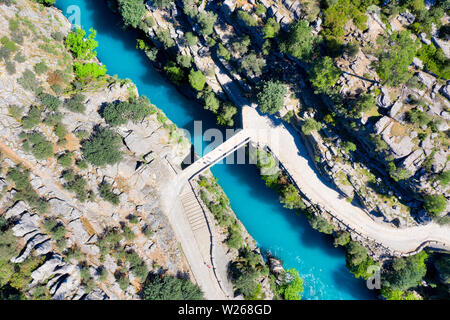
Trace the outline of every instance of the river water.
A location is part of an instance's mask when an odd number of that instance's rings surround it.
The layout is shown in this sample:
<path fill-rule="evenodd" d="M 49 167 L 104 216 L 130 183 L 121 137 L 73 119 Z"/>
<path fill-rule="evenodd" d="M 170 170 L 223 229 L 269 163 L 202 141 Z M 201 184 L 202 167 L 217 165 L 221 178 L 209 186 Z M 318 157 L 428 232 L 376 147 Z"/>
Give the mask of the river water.
<path fill-rule="evenodd" d="M 324 235 L 312 229 L 305 217 L 296 215 L 293 211 L 285 209 L 279 204 L 277 194 L 265 186 L 256 167 L 249 165 L 233 165 L 217 164 L 211 169 L 229 198 L 233 209 L 263 252 L 270 252 L 278 258 L 282 259 L 285 268 L 296 268 L 304 280 L 304 290 L 303 299 L 375 299 L 374 294 L 366 288 L 365 281 L 356 279 L 345 267 L 345 251 L 341 248 L 334 248 L 331 236 Z M 136 49 L 136 34 L 132 31 L 122 29 L 120 19 L 108 9 L 104 0 L 57 0 L 56 5 L 68 18 L 79 12 L 81 26 L 86 30 L 92 27 L 98 31 L 97 38 L 99 45 L 97 49 L 99 59 L 107 66 L 109 74 L 131 79 L 138 87 L 140 94 L 145 95 L 173 121 L 178 127 L 187 129 L 193 134 L 194 120 L 202 120 L 203 130 L 215 127 L 215 120 L 208 111 L 203 110 L 201 106 L 185 98 L 155 70 L 143 52 Z M 198 136 L 193 139 L 198 141 L 202 138 Z"/>

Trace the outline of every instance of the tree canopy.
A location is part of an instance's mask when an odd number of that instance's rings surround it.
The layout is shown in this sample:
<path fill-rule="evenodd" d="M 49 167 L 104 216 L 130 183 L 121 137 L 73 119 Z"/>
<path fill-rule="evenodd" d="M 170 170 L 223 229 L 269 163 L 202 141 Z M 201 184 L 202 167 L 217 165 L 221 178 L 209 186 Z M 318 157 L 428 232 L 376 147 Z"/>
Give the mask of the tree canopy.
<path fill-rule="evenodd" d="M 291 26 L 287 38 L 281 43 L 280 47 L 282 51 L 290 54 L 295 57 L 299 59 L 307 59 L 311 57 L 313 51 L 314 43 L 314 37 L 312 33 L 312 29 L 306 20 L 300 20 Z"/>
<path fill-rule="evenodd" d="M 104 166 L 108 164 L 110 165 L 114 164 L 118 162 L 122 159 L 122 152 L 119 150 L 122 144 L 122 140 L 120 136 L 113 131 L 109 129 L 99 129 L 87 140 L 82 143 L 82 151 L 84 156 L 87 161 L 96 166 Z"/>
<path fill-rule="evenodd" d="M 314 63 L 310 71 L 310 81 L 314 88 L 317 93 L 326 93 L 330 92 L 332 88 L 336 83 L 339 78 L 341 73 L 339 69 L 334 65 L 332 59 L 326 55 L 324 58 Z"/>
<path fill-rule="evenodd" d="M 411 76 L 409 70 L 409 66 L 416 54 L 417 50 L 417 46 L 414 40 L 411 39 L 411 34 L 407 31 L 403 31 L 401 32 L 394 32 L 387 40 L 387 41 L 377 55 L 378 57 L 378 61 L 376 67 L 377 74 L 384 83 L 390 86 L 396 86 L 406 82 Z M 384 39 L 380 38 L 379 43 Z"/>
<path fill-rule="evenodd" d="M 267 113 L 272 114 L 276 113 L 283 107 L 284 103 L 284 98 L 287 92 L 285 86 L 281 82 L 277 81 L 270 80 L 265 82 L 264 81 L 257 94 L 257 98 L 260 110 Z"/>
<path fill-rule="evenodd" d="M 303 286 L 303 280 L 300 276 L 297 270 L 292 268 L 285 271 L 286 272 L 282 275 L 282 279 L 279 286 L 277 290 L 280 295 L 286 300 L 300 300 L 304 289 Z"/>
<path fill-rule="evenodd" d="M 95 29 L 89 28 L 90 34 L 86 39 L 86 31 L 78 27 L 77 30 L 72 32 L 68 34 L 65 43 L 67 48 L 71 50 L 75 57 L 75 58 L 83 60 L 89 60 L 96 56 L 97 54 L 95 50 L 98 46 L 98 42 L 95 39 L 97 33 Z"/>
<path fill-rule="evenodd" d="M 117 0 L 118 4 L 118 8 L 124 22 L 125 26 L 131 26 L 135 29 L 139 24 L 146 11 L 146 8 L 143 0 Z"/>
<path fill-rule="evenodd" d="M 163 277 L 157 276 L 153 276 L 144 284 L 143 291 L 143 296 L 145 300 L 203 300 L 203 294 L 201 290 L 197 285 L 193 284 L 190 280 L 181 278 L 182 279 L 165 274 Z"/>

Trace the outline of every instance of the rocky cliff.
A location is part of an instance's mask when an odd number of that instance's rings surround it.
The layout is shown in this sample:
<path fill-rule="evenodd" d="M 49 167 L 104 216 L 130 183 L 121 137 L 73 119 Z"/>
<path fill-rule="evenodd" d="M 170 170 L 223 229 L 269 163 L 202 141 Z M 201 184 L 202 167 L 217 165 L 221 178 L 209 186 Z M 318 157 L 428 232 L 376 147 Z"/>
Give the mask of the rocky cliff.
<path fill-rule="evenodd" d="M 96 132 L 108 126 L 99 111 L 107 104 L 138 98 L 135 84 L 106 75 L 83 83 L 77 83 L 73 68 L 74 60 L 63 40 L 72 28 L 65 17 L 55 8 L 41 6 L 31 1 L 18 0 L 13 4 L 0 3 L 0 35 L 2 39 L 0 69 L 0 151 L 1 157 L 0 186 L 0 214 L 2 233 L 0 246 L 12 248 L 1 260 L 2 275 L 0 286 L 3 295 L 18 292 L 26 298 L 80 299 L 136 299 L 148 272 L 190 275 L 190 271 L 173 231 L 159 205 L 161 187 L 173 174 L 172 166 L 178 166 L 190 150 L 190 144 L 162 112 L 151 105 L 152 114 L 138 121 L 130 121 L 112 129 L 119 139 L 116 151 L 121 154 L 121 162 L 98 167 L 84 160 L 82 146 Z M 75 95 L 79 104 L 71 104 Z M 80 112 L 74 106 L 84 106 Z"/>

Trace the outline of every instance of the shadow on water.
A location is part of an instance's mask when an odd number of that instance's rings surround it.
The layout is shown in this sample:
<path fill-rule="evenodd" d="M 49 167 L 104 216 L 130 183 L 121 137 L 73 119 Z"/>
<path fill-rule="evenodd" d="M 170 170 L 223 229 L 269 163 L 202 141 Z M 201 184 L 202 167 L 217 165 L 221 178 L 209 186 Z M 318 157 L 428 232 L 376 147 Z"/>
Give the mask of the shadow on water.
<path fill-rule="evenodd" d="M 287 268 L 296 267 L 305 279 L 305 299 L 372 299 L 373 295 L 369 294 L 360 281 L 354 278 L 345 267 L 345 256 L 341 248 L 334 248 L 329 238 L 312 229 L 304 216 L 298 216 L 291 210 L 286 209 L 281 206 L 276 192 L 266 187 L 259 175 L 258 169 L 251 165 L 226 165 L 220 164 L 213 167 L 212 171 L 219 179 L 220 184 L 230 199 L 231 205 L 239 218 L 264 252 L 275 252 L 284 262 Z M 99 59 L 107 66 L 109 74 L 116 74 L 121 78 L 129 78 L 136 84 L 141 94 L 148 96 L 155 105 L 164 111 L 169 118 L 180 127 L 193 131 L 193 123 L 195 119 L 202 120 L 203 131 L 209 128 L 216 128 L 215 117 L 196 103 L 184 97 L 163 77 L 154 69 L 144 53 L 136 48 L 136 31 L 122 29 L 120 18 L 109 10 L 105 1 L 79 0 L 57 0 L 56 5 L 66 13 L 66 8 L 70 5 L 78 5 L 81 10 L 82 25 L 86 30 L 92 27 L 98 31 L 97 39 L 99 43 L 98 52 Z M 300 153 L 308 159 L 305 148 L 299 147 Z M 297 145 L 303 145 L 295 133 Z M 315 167 L 309 158 L 310 167 Z M 321 178 L 324 183 L 329 184 Z"/>

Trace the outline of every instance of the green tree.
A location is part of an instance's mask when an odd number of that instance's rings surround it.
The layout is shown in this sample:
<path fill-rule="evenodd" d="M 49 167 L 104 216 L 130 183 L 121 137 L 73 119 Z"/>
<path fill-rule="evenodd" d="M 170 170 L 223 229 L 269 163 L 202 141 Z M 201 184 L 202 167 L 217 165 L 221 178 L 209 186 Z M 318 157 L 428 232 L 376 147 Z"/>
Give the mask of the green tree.
<path fill-rule="evenodd" d="M 187 32 L 186 34 L 185 32 L 185 38 L 186 42 L 189 46 L 193 46 L 197 44 L 198 42 L 198 38 L 195 34 L 191 32 Z"/>
<path fill-rule="evenodd" d="M 302 294 L 304 289 L 303 286 L 303 280 L 296 269 L 292 268 L 287 270 L 283 273 L 282 278 L 278 287 L 277 292 L 286 300 L 301 300 Z"/>
<path fill-rule="evenodd" d="M 199 70 L 195 71 L 194 69 L 191 69 L 189 76 L 189 82 L 192 87 L 196 90 L 198 91 L 202 91 L 206 83 L 206 78 L 203 73 Z"/>
<path fill-rule="evenodd" d="M 428 213 L 434 217 L 438 217 L 444 210 L 446 206 L 447 202 L 446 198 L 442 195 L 428 195 L 424 196 L 424 207 L 427 211 Z"/>
<path fill-rule="evenodd" d="M 64 105 L 65 107 L 71 111 L 75 112 L 82 113 L 84 112 L 86 107 L 85 108 L 84 102 L 86 99 L 86 97 L 84 95 L 80 94 L 76 94 L 73 96 L 68 100 L 66 102 Z"/>
<path fill-rule="evenodd" d="M 217 121 L 219 125 L 233 126 L 234 124 L 234 119 L 233 121 L 234 116 L 237 112 L 237 108 L 234 105 L 227 103 L 222 106 L 222 107 L 218 115 L 217 116 Z"/>
<path fill-rule="evenodd" d="M 326 93 L 330 92 L 332 87 L 335 85 L 341 74 L 340 70 L 334 65 L 332 59 L 326 55 L 324 58 L 315 63 L 310 70 L 310 81 L 314 88 L 317 93 Z"/>
<path fill-rule="evenodd" d="M 395 258 L 393 262 L 390 270 L 386 273 L 382 275 L 382 283 L 383 287 L 387 287 L 396 290 L 402 290 L 402 291 L 418 286 L 421 280 L 425 275 L 427 271 L 425 260 L 429 257 L 425 251 L 421 251 L 421 252 L 415 255 L 404 258 Z"/>
<path fill-rule="evenodd" d="M 122 138 L 117 134 L 113 131 L 109 129 L 100 129 L 91 135 L 90 139 L 83 142 L 82 145 L 82 151 L 85 158 L 88 162 L 96 166 L 104 166 L 108 164 L 112 165 L 119 162 L 122 158 L 122 152 L 119 150 L 122 144 Z"/>
<path fill-rule="evenodd" d="M 276 19 L 272 17 L 268 19 L 262 30 L 265 36 L 265 38 L 274 38 L 276 37 L 280 30 L 280 24 L 275 20 Z"/>
<path fill-rule="evenodd" d="M 303 209 L 307 207 L 305 205 L 297 190 L 293 184 L 287 184 L 281 188 L 280 195 L 280 201 L 283 205 L 285 208 L 292 209 Z"/>
<path fill-rule="evenodd" d="M 312 118 L 307 118 L 302 126 L 302 131 L 305 135 L 309 135 L 313 132 L 315 132 L 321 129 L 322 128 L 322 124 L 314 119 Z"/>
<path fill-rule="evenodd" d="M 153 105 L 151 105 L 150 101 L 146 96 L 142 96 L 138 98 L 132 98 L 128 101 L 123 101 L 108 103 L 104 108 L 101 113 L 106 122 L 112 126 L 116 126 L 126 124 L 129 120 L 134 121 L 140 121 L 156 111 Z"/>
<path fill-rule="evenodd" d="M 187 279 L 180 279 L 166 274 L 162 277 L 158 276 L 153 276 L 144 284 L 143 291 L 143 296 L 145 300 L 199 300 L 203 299 L 203 294 L 200 288 Z"/>
<path fill-rule="evenodd" d="M 246 11 L 242 10 L 238 10 L 237 13 L 237 15 L 238 19 L 242 21 L 246 26 L 251 27 L 256 27 L 258 24 L 256 20 L 251 14 Z"/>
<path fill-rule="evenodd" d="M 309 222 L 311 226 L 311 227 L 317 230 L 322 233 L 328 234 L 332 234 L 333 230 L 334 230 L 332 225 L 325 220 L 325 219 L 320 216 L 313 215 L 309 218 Z"/>
<path fill-rule="evenodd" d="M 158 7 L 162 8 L 166 8 L 175 1 L 173 0 L 152 0 L 152 2 L 156 4 Z"/>
<path fill-rule="evenodd" d="M 98 43 L 95 39 L 97 33 L 95 29 L 90 28 L 90 35 L 85 39 L 86 33 L 82 28 L 77 28 L 77 30 L 72 32 L 68 34 L 65 43 L 67 48 L 71 50 L 75 57 L 75 58 L 85 60 L 89 60 L 96 56 L 97 54 L 95 50 L 98 45 Z"/>
<path fill-rule="evenodd" d="M 198 96 L 204 99 L 204 109 L 212 111 L 213 113 L 217 113 L 219 110 L 220 106 L 220 102 L 213 91 L 211 89 L 205 90 Z"/>
<path fill-rule="evenodd" d="M 306 20 L 299 20 L 297 23 L 291 24 L 288 36 L 280 45 L 280 49 L 284 52 L 288 53 L 297 58 L 303 60 L 308 59 L 312 56 L 314 44 L 314 37 L 312 33 L 312 29 Z"/>
<path fill-rule="evenodd" d="M 146 8 L 143 0 L 117 0 L 118 6 L 119 11 L 122 17 L 125 26 L 130 26 L 134 28 L 137 28 L 146 12 Z"/>
<path fill-rule="evenodd" d="M 257 77 L 261 75 L 262 73 L 262 69 L 266 66 L 266 62 L 264 58 L 262 56 L 258 55 L 254 52 L 252 52 L 247 55 L 241 59 L 241 68 L 246 71 L 247 74 L 252 77 Z"/>
<path fill-rule="evenodd" d="M 177 84 L 179 84 L 185 80 L 185 74 L 184 70 L 179 67 L 173 61 L 169 61 L 164 67 L 164 71 L 166 72 L 168 78 L 172 81 Z"/>
<path fill-rule="evenodd" d="M 277 81 L 270 80 L 268 81 L 264 81 L 257 94 L 258 106 L 262 112 L 267 112 L 265 113 L 273 114 L 279 111 L 283 107 L 284 103 L 284 99 L 287 92 L 285 86 L 281 82 Z"/>
<path fill-rule="evenodd" d="M 400 32 L 394 32 L 388 39 L 387 44 L 377 53 L 378 61 L 376 67 L 377 74 L 386 85 L 393 86 L 397 86 L 407 82 L 411 76 L 409 70 L 409 66 L 416 54 L 417 50 L 417 46 L 414 40 L 411 39 L 411 34 L 407 31 Z"/>
<path fill-rule="evenodd" d="M 88 82 L 98 78 L 105 75 L 107 71 L 106 66 L 102 64 L 103 65 L 100 65 L 96 63 L 85 63 L 75 62 L 74 67 L 75 73 L 77 77 L 81 80 L 85 82 Z"/>
<path fill-rule="evenodd" d="M 334 240 L 334 245 L 335 247 L 348 245 L 347 244 L 351 241 L 350 233 L 346 232 L 338 232 Z"/>
<path fill-rule="evenodd" d="M 200 32 L 204 35 L 206 36 L 212 34 L 214 30 L 213 31 L 214 23 L 215 25 L 217 19 L 217 15 L 212 12 L 208 11 L 204 11 L 200 13 L 199 14 L 197 20 L 200 26 Z"/>
<path fill-rule="evenodd" d="M 100 197 L 116 206 L 120 203 L 119 196 L 112 191 L 112 186 L 108 182 L 104 182 L 100 184 L 98 188 L 99 190 Z"/>

